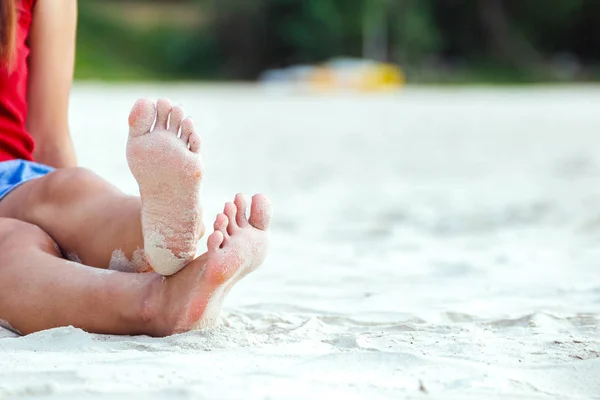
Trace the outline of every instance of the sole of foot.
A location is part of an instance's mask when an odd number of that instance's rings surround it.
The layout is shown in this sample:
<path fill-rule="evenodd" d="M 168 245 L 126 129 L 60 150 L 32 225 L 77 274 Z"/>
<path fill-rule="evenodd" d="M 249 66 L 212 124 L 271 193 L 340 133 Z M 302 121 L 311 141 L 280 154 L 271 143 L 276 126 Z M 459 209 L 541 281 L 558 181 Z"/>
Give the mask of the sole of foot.
<path fill-rule="evenodd" d="M 164 276 L 169 276 L 178 272 L 194 258 L 198 242 L 204 233 L 199 191 L 203 175 L 203 166 L 200 152 L 200 139 L 190 118 L 185 118 L 184 110 L 165 99 L 158 100 L 156 106 L 150 100 L 142 99 L 136 102 L 131 111 L 129 118 L 129 137 L 127 145 L 127 160 L 131 171 L 138 183 L 142 205 L 142 226 L 146 262 L 158 273 Z"/>

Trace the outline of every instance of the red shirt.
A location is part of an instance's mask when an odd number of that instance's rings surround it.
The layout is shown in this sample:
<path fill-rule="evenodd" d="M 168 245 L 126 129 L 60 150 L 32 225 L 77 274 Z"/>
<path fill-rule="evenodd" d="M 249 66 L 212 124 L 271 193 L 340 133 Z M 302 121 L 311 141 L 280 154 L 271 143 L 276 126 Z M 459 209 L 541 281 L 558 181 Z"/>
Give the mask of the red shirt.
<path fill-rule="evenodd" d="M 27 109 L 28 65 L 29 47 L 27 41 L 32 19 L 32 11 L 36 0 L 17 0 L 18 23 L 16 34 L 16 55 L 13 71 L 10 75 L 6 67 L 0 65 L 0 161 L 5 161 L 13 159 L 20 159 L 31 160 L 34 147 L 33 139 L 26 129 Z"/>

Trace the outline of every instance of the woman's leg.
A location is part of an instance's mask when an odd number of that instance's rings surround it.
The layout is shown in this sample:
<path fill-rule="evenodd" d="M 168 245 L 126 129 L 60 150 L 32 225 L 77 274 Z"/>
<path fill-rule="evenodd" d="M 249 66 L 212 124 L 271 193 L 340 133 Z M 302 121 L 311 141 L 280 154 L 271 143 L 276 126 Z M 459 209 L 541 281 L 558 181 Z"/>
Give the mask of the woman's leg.
<path fill-rule="evenodd" d="M 146 333 L 150 327 L 150 318 L 143 301 L 151 296 L 148 292 L 153 274 L 135 274 L 112 271 L 104 271 L 62 259 L 54 241 L 38 227 L 20 221 L 8 219 L 0 219 L 0 319 L 4 320 L 21 333 L 26 334 L 55 327 L 73 325 L 91 332 L 122 334 L 139 334 Z"/>
<path fill-rule="evenodd" d="M 65 257 L 99 268 L 108 268 L 114 251 L 121 249 L 130 261 L 138 248 L 143 248 L 143 239 L 141 223 L 141 205 L 139 199 L 125 195 L 120 191 L 90 171 L 78 168 L 57 170 L 44 177 L 30 181 L 16 189 L 0 202 L 0 217 L 15 219 L 38 226 L 58 243 Z"/>
<path fill-rule="evenodd" d="M 224 298 L 235 283 L 261 265 L 266 256 L 271 210 L 268 199 L 258 194 L 253 200 L 249 220 L 246 219 L 246 200 L 238 195 L 234 203 L 227 203 L 224 213 L 218 216 L 215 223 L 215 231 L 208 239 L 208 251 L 175 275 L 166 278 L 156 273 L 141 274 L 102 270 L 62 259 L 54 241 L 38 227 L 20 221 L 0 218 L 0 318 L 22 333 L 26 334 L 55 327 L 71 325 L 95 333 L 124 334 L 144 334 L 162 336 L 214 325 L 219 315 Z"/>
<path fill-rule="evenodd" d="M 168 101 L 160 99 L 156 106 L 147 100 L 139 100 L 133 108 L 130 117 L 130 133 L 127 150 L 127 159 L 140 187 L 141 198 L 128 196 L 90 171 L 81 168 L 57 170 L 44 177 L 25 183 L 0 201 L 0 217 L 16 219 L 39 226 L 58 243 L 65 256 L 95 267 L 142 271 L 148 269 L 147 260 L 158 273 L 172 275 L 194 258 L 197 244 L 204 232 L 199 201 L 199 189 L 202 173 L 201 159 L 198 151 L 199 139 L 190 120 L 183 117 L 183 109 L 172 107 Z"/>

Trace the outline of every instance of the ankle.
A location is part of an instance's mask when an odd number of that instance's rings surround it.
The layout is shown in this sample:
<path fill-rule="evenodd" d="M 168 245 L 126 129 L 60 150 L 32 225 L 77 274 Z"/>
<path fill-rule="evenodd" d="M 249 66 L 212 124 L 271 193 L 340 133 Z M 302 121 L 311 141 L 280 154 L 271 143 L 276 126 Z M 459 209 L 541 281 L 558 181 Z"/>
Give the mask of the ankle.
<path fill-rule="evenodd" d="M 173 291 L 172 278 L 161 276 L 157 274 L 151 273 L 146 275 L 150 276 L 149 282 L 144 288 L 142 299 L 140 303 L 137 319 L 138 326 L 142 327 L 144 332 L 149 335 L 156 337 L 165 337 L 180 333 L 186 332 L 191 329 L 192 325 L 189 321 L 189 311 L 187 306 L 189 302 L 185 301 L 185 294 Z"/>
<path fill-rule="evenodd" d="M 132 313 L 124 316 L 128 324 L 135 327 L 135 330 L 141 333 L 156 337 L 165 337 L 174 333 L 165 328 L 169 326 L 167 322 L 168 313 L 166 312 L 165 297 L 165 285 L 164 278 L 158 274 L 150 273 L 139 274 L 144 280 L 139 289 L 139 296 L 137 296 L 136 305 L 131 308 Z"/>

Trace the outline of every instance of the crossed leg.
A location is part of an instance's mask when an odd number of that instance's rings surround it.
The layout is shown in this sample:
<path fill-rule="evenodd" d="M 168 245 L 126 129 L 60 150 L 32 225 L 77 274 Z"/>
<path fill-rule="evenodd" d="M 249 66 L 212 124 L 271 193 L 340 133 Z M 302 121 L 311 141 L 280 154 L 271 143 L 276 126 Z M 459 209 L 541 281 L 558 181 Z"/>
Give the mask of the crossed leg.
<path fill-rule="evenodd" d="M 92 332 L 122 334 L 139 334 L 149 330 L 150 314 L 144 303 L 150 295 L 149 290 L 150 274 L 136 274 L 108 271 L 82 265 L 63 259 L 55 242 L 41 229 L 33 225 L 10 219 L 0 219 L 0 317 L 21 333 L 26 334 L 55 327 L 73 325 Z"/>
<path fill-rule="evenodd" d="M 98 269 L 63 259 L 54 240 L 40 228 L 17 220 L 0 218 L 0 318 L 22 333 L 26 334 L 55 327 L 72 325 L 90 332 L 98 333 L 163 336 L 214 325 L 219 314 L 224 297 L 235 283 L 264 262 L 268 245 L 268 233 L 271 217 L 271 206 L 263 195 L 254 196 L 249 219 L 246 218 L 247 201 L 239 194 L 233 203 L 227 203 L 223 214 L 217 216 L 214 233 L 208 238 L 208 251 L 175 275 L 167 277 L 152 272 L 143 274 Z"/>
<path fill-rule="evenodd" d="M 0 317 L 24 334 L 59 326 L 72 325 L 91 332 L 119 334 L 145 334 L 160 336 L 214 325 L 225 296 L 236 282 L 261 264 L 266 256 L 271 210 L 268 200 L 260 194 L 253 198 L 250 219 L 246 218 L 247 203 L 242 195 L 237 195 L 234 203 L 227 203 L 223 214 L 217 216 L 214 233 L 208 238 L 208 252 L 192 261 L 198 241 L 204 232 L 198 196 L 203 167 L 198 153 L 199 139 L 190 121 L 183 118 L 183 111 L 164 100 L 157 102 L 157 112 L 152 103 L 140 99 L 130 114 L 130 131 L 127 154 L 130 167 L 140 186 L 141 199 L 126 195 L 91 172 L 83 169 L 60 170 L 20 186 L 0 202 Z M 105 270 L 114 265 L 115 252 L 128 259 L 128 264 Z M 152 269 L 159 273 L 136 274 Z M 144 252 L 133 265 L 140 248 Z"/>
<path fill-rule="evenodd" d="M 98 268 L 113 268 L 125 271 L 148 271 L 152 268 L 164 275 L 173 275 L 194 258 L 197 244 L 204 232 L 199 197 L 199 188 L 202 176 L 202 163 L 199 153 L 199 138 L 190 119 L 185 118 L 182 108 L 172 106 L 167 100 L 160 99 L 156 106 L 147 100 L 140 100 L 134 105 L 129 118 L 130 129 L 127 156 L 130 167 L 140 187 L 141 198 L 128 196 L 90 171 L 81 168 L 57 170 L 44 177 L 28 182 L 16 189 L 0 202 L 0 218 L 16 219 L 38 226 L 58 244 L 64 256 Z"/>

